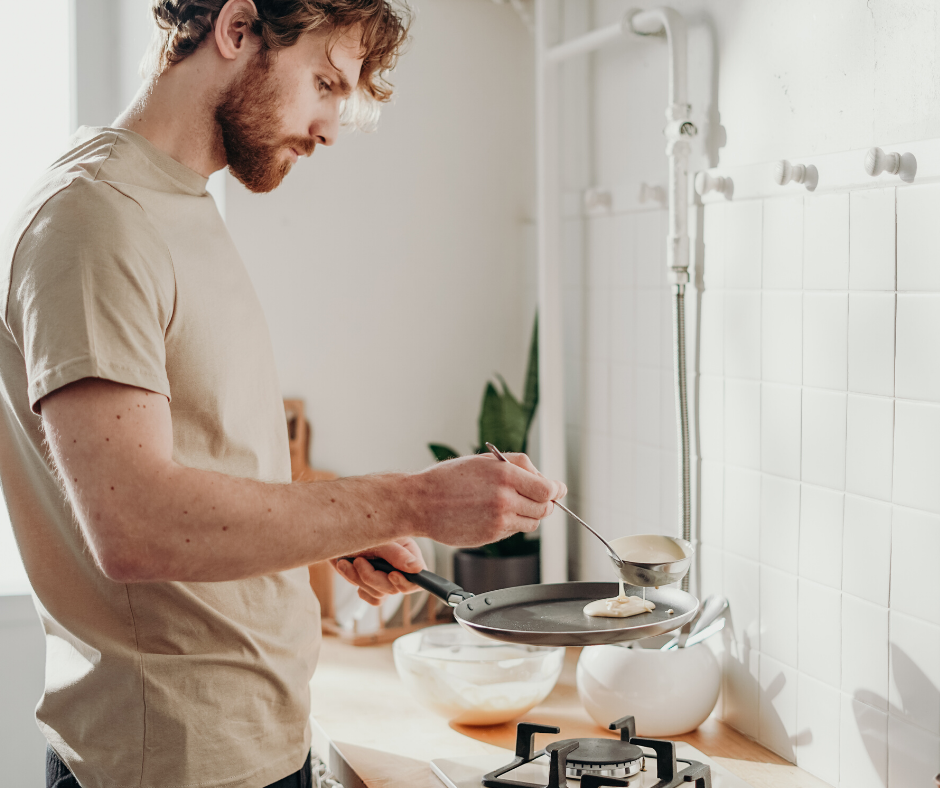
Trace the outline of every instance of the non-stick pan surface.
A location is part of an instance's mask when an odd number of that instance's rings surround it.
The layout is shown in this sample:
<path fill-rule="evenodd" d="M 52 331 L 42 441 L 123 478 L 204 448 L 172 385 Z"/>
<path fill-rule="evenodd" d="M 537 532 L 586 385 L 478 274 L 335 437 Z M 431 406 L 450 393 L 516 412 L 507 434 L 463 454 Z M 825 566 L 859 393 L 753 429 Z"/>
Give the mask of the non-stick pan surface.
<path fill-rule="evenodd" d="M 556 584 L 534 585 L 504 589 L 475 596 L 460 603 L 454 610 L 457 621 L 465 627 L 482 635 L 506 642 L 548 646 L 580 646 L 615 643 L 650 637 L 674 630 L 692 618 L 698 609 L 698 599 L 677 588 L 647 589 L 646 598 L 657 606 L 652 612 L 626 618 L 605 618 L 585 615 L 583 608 L 590 602 L 619 595 L 618 583 L 584 582 L 569 582 Z M 643 589 L 625 585 L 626 594 L 640 596 Z"/>
<path fill-rule="evenodd" d="M 614 582 L 576 582 L 522 586 L 473 595 L 446 579 L 426 571 L 415 574 L 402 573 L 411 581 L 453 606 L 456 620 L 467 629 L 503 642 L 550 646 L 580 646 L 617 643 L 659 635 L 680 627 L 694 616 L 699 606 L 698 599 L 677 588 L 646 589 L 646 598 L 655 604 L 654 611 L 627 618 L 605 618 L 588 616 L 582 611 L 586 604 L 599 599 L 615 597 L 619 594 L 619 584 Z M 393 571 L 393 567 L 381 559 L 369 559 L 375 567 L 383 571 Z M 641 596 L 644 589 L 624 584 L 627 595 Z"/>

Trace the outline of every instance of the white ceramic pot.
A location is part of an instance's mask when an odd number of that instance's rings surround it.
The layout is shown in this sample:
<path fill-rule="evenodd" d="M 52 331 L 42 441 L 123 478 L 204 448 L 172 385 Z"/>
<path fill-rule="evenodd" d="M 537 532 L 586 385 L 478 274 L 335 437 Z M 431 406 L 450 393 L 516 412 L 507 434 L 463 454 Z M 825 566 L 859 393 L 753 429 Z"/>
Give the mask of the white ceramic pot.
<path fill-rule="evenodd" d="M 635 717 L 638 736 L 665 737 L 678 735 L 695 729 L 709 716 L 718 699 L 721 675 L 718 663 L 711 650 L 702 643 L 689 648 L 666 651 L 610 645 L 584 647 L 577 666 L 577 688 L 583 705 L 593 719 L 605 729 L 611 722 L 628 715 Z"/>

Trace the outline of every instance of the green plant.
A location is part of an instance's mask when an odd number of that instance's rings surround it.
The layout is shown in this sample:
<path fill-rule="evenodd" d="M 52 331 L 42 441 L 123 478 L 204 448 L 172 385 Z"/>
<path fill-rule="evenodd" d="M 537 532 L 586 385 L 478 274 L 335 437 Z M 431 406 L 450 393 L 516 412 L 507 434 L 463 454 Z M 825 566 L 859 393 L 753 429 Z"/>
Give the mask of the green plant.
<path fill-rule="evenodd" d="M 498 390 L 492 382 L 488 382 L 485 389 L 478 424 L 478 435 L 479 445 L 474 452 L 478 454 L 487 452 L 485 443 L 490 442 L 502 451 L 524 453 L 527 449 L 528 435 L 537 407 L 539 394 L 538 381 L 538 317 L 536 314 L 530 345 L 522 402 L 513 395 L 502 376 L 496 375 L 503 391 Z M 482 551 L 494 556 L 512 556 L 530 554 L 539 551 L 538 540 L 526 538 L 525 533 L 518 533 L 499 542 L 483 546 Z M 433 443 L 427 445 L 437 460 L 443 461 L 459 457 L 459 453 L 447 445 Z"/>

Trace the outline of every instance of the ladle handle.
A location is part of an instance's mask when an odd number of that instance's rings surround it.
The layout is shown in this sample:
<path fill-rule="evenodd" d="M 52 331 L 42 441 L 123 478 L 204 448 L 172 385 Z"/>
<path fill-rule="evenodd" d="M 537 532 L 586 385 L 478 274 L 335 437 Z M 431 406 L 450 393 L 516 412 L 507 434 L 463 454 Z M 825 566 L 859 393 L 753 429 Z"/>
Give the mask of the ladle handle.
<path fill-rule="evenodd" d="M 586 528 L 597 538 L 603 543 L 614 562 L 620 567 L 622 560 L 613 549 L 609 543 L 594 529 L 583 520 L 564 505 L 556 500 L 552 500 L 552 503 L 556 505 Z M 489 451 L 501 461 L 506 462 L 510 461 L 492 444 L 486 441 L 485 445 Z"/>
<path fill-rule="evenodd" d="M 622 560 L 616 553 L 608 542 L 594 529 L 564 505 L 557 501 L 553 500 L 553 503 L 560 508 L 586 528 L 602 542 L 611 556 L 619 565 Z"/>

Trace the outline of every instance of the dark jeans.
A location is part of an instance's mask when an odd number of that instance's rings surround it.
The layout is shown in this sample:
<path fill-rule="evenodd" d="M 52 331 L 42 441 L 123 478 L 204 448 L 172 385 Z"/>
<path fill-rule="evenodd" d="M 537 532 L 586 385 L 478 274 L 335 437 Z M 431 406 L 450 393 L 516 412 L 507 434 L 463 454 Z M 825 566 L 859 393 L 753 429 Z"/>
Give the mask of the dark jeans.
<path fill-rule="evenodd" d="M 47 746 L 46 759 L 46 788 L 80 788 L 79 783 L 51 747 Z M 312 788 L 313 784 L 311 768 L 311 757 L 309 753 L 302 768 L 293 774 L 271 784 L 266 788 Z"/>

